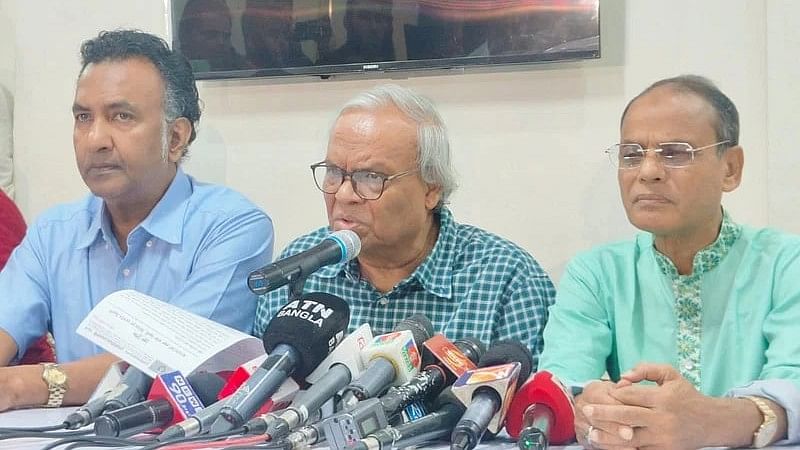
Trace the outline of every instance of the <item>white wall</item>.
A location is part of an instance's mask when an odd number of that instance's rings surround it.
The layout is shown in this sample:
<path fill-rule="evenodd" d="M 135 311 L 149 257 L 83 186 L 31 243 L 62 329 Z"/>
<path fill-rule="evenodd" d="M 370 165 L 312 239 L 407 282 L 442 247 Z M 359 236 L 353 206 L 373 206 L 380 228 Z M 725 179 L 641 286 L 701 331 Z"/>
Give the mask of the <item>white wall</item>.
<path fill-rule="evenodd" d="M 775 224 L 800 233 L 800 220 L 784 202 L 796 198 L 797 183 L 785 163 L 787 156 L 799 163 L 792 144 L 797 144 L 797 90 L 787 95 L 798 72 L 798 29 L 789 22 L 800 13 L 793 0 L 602 0 L 603 57 L 600 61 L 547 65 L 523 69 L 440 74 L 392 80 L 427 94 L 437 102 L 450 129 L 461 186 L 451 202 L 457 218 L 504 235 L 531 251 L 557 279 L 571 254 L 597 243 L 628 236 L 632 233 L 619 203 L 615 174 L 601 150 L 617 140 L 618 117 L 627 100 L 658 78 L 693 72 L 711 77 L 738 104 L 742 118 L 742 142 L 748 152 L 743 186 L 725 201 L 737 220 L 757 225 Z M 200 93 L 206 104 L 198 140 L 186 169 L 204 180 L 225 183 L 247 195 L 271 214 L 277 227 L 277 248 L 282 247 L 288 240 L 325 222 L 322 198 L 313 185 L 308 165 L 322 159 L 328 126 L 337 107 L 355 93 L 382 80 L 370 79 L 328 80 L 303 79 L 286 82 L 251 80 L 201 82 Z M 28 221 L 54 203 L 71 200 L 86 192 L 75 168 L 72 154 L 70 109 L 81 41 L 108 27 L 133 26 L 164 35 L 167 29 L 163 2 L 109 2 L 105 0 L 66 1 L 20 1 L 16 7 L 17 179 L 18 201 Z"/>
<path fill-rule="evenodd" d="M 14 88 L 15 68 L 15 24 L 14 20 L 16 13 L 16 4 L 14 0 L 0 0 L 0 85 L 4 86 L 8 91 L 13 92 Z"/>

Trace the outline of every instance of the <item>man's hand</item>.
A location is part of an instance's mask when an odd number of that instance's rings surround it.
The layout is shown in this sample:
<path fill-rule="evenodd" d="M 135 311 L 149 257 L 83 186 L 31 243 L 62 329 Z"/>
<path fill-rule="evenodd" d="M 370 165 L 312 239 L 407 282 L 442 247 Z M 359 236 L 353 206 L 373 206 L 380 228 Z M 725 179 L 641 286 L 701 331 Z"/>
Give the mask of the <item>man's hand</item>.
<path fill-rule="evenodd" d="M 0 412 L 13 408 L 42 406 L 46 404 L 49 396 L 48 388 L 42 377 L 43 367 L 38 365 L 24 365 L 8 367 L 0 367 Z M 85 403 L 110 365 L 119 359 L 110 354 L 105 353 L 62 365 L 68 377 L 68 387 L 64 399 L 64 405 L 73 405 Z"/>
<path fill-rule="evenodd" d="M 595 438 L 601 434 L 611 433 L 619 435 L 621 433 L 632 436 L 633 432 L 632 428 L 616 423 L 605 421 L 599 421 L 593 420 L 585 415 L 585 411 L 591 412 L 595 405 L 621 405 L 621 403 L 609 394 L 617 388 L 614 382 L 606 381 L 597 381 L 588 384 L 580 395 L 576 396 L 575 431 L 578 442 L 585 447 L 590 448 L 595 444 Z M 587 442 L 587 438 L 590 430 L 591 425 L 592 430 L 591 442 Z"/>
<path fill-rule="evenodd" d="M 656 449 L 692 449 L 716 445 L 746 445 L 750 443 L 753 431 L 757 428 L 761 420 L 759 412 L 748 400 L 736 399 L 718 399 L 703 395 L 675 369 L 668 365 L 643 363 L 624 375 L 615 388 L 609 391 L 609 396 L 618 401 L 620 405 L 597 405 L 583 411 L 596 429 L 599 424 L 608 423 L 633 428 L 630 436 L 605 432 L 593 432 L 591 440 L 594 447 L 610 449 L 646 447 Z M 639 385 L 640 381 L 651 381 L 657 385 Z"/>
<path fill-rule="evenodd" d="M 660 364 L 641 364 L 623 376 L 616 388 L 608 394 L 623 406 L 594 407 L 590 417 L 592 421 L 613 423 L 633 427 L 633 433 L 627 436 L 600 433 L 593 442 L 597 446 L 603 448 L 632 447 L 649 447 L 669 449 L 691 449 L 703 446 L 705 430 L 703 424 L 705 418 L 709 417 L 712 410 L 709 399 L 701 394 L 671 366 Z M 655 382 L 657 386 L 637 385 L 641 381 Z"/>
<path fill-rule="evenodd" d="M 0 412 L 17 407 L 33 405 L 35 400 L 40 400 L 40 404 L 46 403 L 48 395 L 47 387 L 42 378 L 42 367 L 38 365 L 27 365 L 23 366 L 0 367 Z"/>

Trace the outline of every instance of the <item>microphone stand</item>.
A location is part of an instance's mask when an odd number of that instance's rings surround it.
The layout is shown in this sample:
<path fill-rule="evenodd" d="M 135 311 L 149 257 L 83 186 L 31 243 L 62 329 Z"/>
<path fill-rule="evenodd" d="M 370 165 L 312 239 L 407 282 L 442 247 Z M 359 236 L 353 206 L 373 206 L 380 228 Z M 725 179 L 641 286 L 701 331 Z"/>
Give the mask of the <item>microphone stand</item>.
<path fill-rule="evenodd" d="M 295 271 L 289 275 L 288 292 L 288 302 L 299 299 L 303 292 L 304 285 L 308 277 L 309 276 L 300 276 L 300 269 Z"/>

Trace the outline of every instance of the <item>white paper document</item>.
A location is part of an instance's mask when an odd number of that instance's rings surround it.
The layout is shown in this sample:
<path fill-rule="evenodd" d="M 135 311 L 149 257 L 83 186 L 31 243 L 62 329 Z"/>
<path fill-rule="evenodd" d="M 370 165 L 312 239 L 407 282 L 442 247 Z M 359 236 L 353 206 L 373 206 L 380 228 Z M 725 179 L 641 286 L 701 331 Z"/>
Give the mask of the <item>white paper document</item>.
<path fill-rule="evenodd" d="M 187 375 L 197 370 L 214 372 L 235 369 L 243 363 L 265 353 L 261 340 L 133 290 L 121 290 L 113 293 L 104 298 L 79 325 L 77 333 L 111 353 L 151 376 L 166 372 L 178 370 Z"/>

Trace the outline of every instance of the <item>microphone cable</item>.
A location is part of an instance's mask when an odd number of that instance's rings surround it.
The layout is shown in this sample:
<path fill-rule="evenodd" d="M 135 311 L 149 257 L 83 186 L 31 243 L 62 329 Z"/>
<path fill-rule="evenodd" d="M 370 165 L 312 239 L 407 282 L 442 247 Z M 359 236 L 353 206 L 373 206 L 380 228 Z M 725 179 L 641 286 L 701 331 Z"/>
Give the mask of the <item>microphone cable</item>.
<path fill-rule="evenodd" d="M 110 446 L 123 446 L 127 447 L 134 446 L 142 446 L 142 440 L 125 439 L 110 437 L 106 437 L 91 435 L 92 436 L 85 435 L 83 436 L 79 436 L 64 438 L 49 444 L 41 448 L 40 450 L 52 450 L 68 444 L 72 444 L 70 448 L 86 447 L 101 446 L 105 447 Z"/>
<path fill-rule="evenodd" d="M 213 435 L 209 434 L 177 439 L 161 442 L 157 442 L 153 439 L 142 440 L 107 437 L 92 435 L 88 435 L 68 437 L 52 443 L 42 448 L 41 450 L 52 450 L 65 445 L 70 444 L 70 449 L 85 447 L 107 446 L 112 447 L 117 446 L 136 447 L 140 450 L 154 450 L 170 446 L 193 442 L 208 441 L 213 441 L 226 438 L 230 436 L 241 434 L 243 429 L 235 429 Z M 41 437 L 37 435 L 32 437 Z"/>
<path fill-rule="evenodd" d="M 40 431 L 22 431 L 8 432 L 0 435 L 0 440 L 4 440 L 24 438 L 63 438 L 85 436 L 91 434 L 94 430 L 88 429 L 86 430 L 62 431 L 54 431 L 50 432 Z"/>
<path fill-rule="evenodd" d="M 62 423 L 57 425 L 34 427 L 0 427 L 0 434 L 12 433 L 21 432 L 48 432 L 62 430 L 67 428 L 67 422 Z"/>

